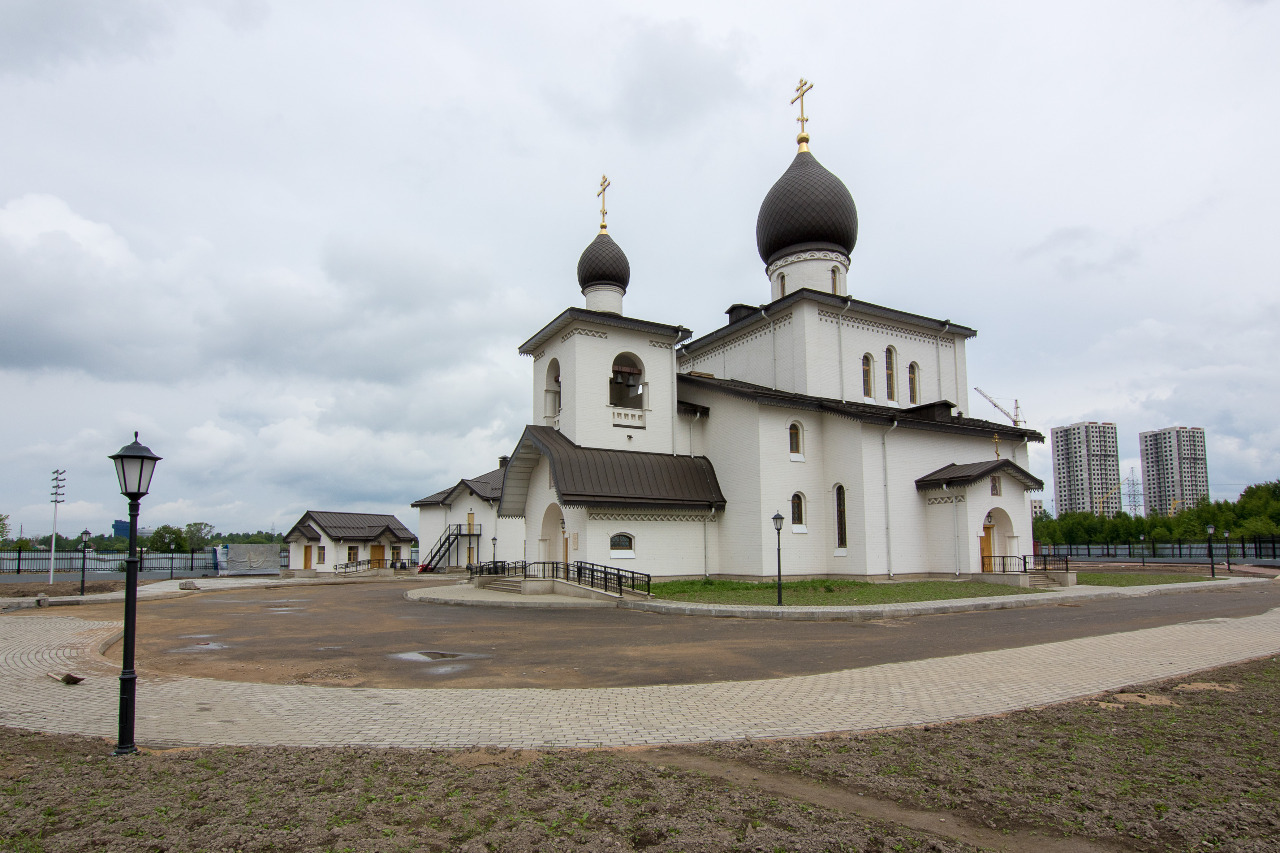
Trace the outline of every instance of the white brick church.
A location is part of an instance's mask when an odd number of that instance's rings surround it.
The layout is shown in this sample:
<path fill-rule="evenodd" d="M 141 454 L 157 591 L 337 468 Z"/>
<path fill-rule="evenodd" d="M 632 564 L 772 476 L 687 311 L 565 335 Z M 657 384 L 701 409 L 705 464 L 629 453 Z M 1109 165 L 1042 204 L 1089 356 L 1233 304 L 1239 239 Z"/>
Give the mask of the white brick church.
<path fill-rule="evenodd" d="M 1044 484 L 1028 472 L 1028 441 L 1044 442 L 1033 430 L 968 417 L 966 342 L 977 334 L 972 328 L 863 302 L 849 295 L 850 258 L 859 233 L 856 207 L 844 183 L 815 160 L 803 131 L 795 159 L 762 201 L 755 236 L 770 290 L 767 304 L 734 304 L 723 327 L 695 339 L 687 328 L 625 316 L 623 304 L 630 277 L 629 261 L 603 223 L 576 266 L 585 307 L 568 307 L 519 347 L 532 360 L 531 423 L 499 468 L 418 501 L 423 559 L 452 536 L 447 564 L 498 559 L 598 563 L 662 577 L 770 578 L 776 569 L 778 539 L 772 518 L 781 513 L 782 571 L 789 576 L 915 577 L 968 575 L 992 568 L 994 558 L 1031 553 L 1030 493 Z"/>

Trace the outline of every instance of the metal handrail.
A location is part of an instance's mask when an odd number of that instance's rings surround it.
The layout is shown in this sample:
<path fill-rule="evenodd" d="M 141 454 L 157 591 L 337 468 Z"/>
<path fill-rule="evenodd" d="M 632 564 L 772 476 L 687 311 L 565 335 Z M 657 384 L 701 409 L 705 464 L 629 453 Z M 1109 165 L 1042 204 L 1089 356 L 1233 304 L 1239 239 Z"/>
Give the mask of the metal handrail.
<path fill-rule="evenodd" d="M 1026 573 L 1030 571 L 1069 571 L 1069 557 L 1048 554 L 1018 555 L 983 555 L 981 559 L 983 573 Z"/>

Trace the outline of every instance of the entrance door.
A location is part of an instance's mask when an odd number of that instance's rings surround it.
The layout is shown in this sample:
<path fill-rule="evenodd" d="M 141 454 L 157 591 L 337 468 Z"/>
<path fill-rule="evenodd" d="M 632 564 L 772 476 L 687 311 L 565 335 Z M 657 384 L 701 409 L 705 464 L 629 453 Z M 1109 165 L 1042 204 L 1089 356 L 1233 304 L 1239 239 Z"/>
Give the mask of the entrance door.
<path fill-rule="evenodd" d="M 303 570 L 306 571 L 311 569 L 312 561 L 312 546 L 308 545 L 303 548 Z"/>
<path fill-rule="evenodd" d="M 475 534 L 474 523 L 475 519 L 474 512 L 469 511 L 467 515 L 467 534 Z"/>
<path fill-rule="evenodd" d="M 384 545 L 380 544 L 371 545 L 371 568 L 381 568 L 385 567 L 385 552 Z"/>
<path fill-rule="evenodd" d="M 994 534 L 994 525 L 984 525 L 982 537 L 980 539 L 980 544 L 982 564 L 981 569 L 984 572 L 993 572 L 992 550 L 992 546 Z"/>
<path fill-rule="evenodd" d="M 563 537 L 563 561 L 567 566 L 569 562 L 569 540 L 567 535 Z"/>

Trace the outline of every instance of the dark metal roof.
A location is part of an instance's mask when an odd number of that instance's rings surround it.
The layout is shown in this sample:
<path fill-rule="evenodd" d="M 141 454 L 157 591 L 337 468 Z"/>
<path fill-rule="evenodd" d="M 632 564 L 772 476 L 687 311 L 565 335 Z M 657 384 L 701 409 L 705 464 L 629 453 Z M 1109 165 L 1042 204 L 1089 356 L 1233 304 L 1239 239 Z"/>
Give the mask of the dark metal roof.
<path fill-rule="evenodd" d="M 464 491 L 469 491 L 484 500 L 497 500 L 501 495 L 504 469 L 500 467 L 477 477 L 461 479 L 457 484 L 412 503 L 412 508 L 450 503 Z"/>
<path fill-rule="evenodd" d="M 756 229 L 757 246 L 760 257 L 767 265 L 790 249 L 806 244 L 823 244 L 849 255 L 856 244 L 858 228 L 857 212 L 851 195 L 842 181 L 822 166 L 809 151 L 799 151 L 789 167 L 768 192 L 759 210 Z"/>
<path fill-rule="evenodd" d="M 285 539 L 311 538 L 303 531 L 309 528 L 313 534 L 317 529 L 333 540 L 349 540 L 354 541 L 375 540 L 386 534 L 398 541 L 408 542 L 415 541 L 417 537 L 393 515 L 339 512 L 307 511 L 286 535 Z"/>
<path fill-rule="evenodd" d="M 1005 473 L 1022 483 L 1030 491 L 1038 491 L 1044 488 L 1045 483 L 1008 459 L 993 459 L 983 462 L 960 464 L 952 463 L 916 480 L 917 491 L 922 491 L 965 486 L 978 482 L 998 473 Z"/>
<path fill-rule="evenodd" d="M 532 355 L 556 335 L 575 322 L 582 322 L 643 332 L 669 338 L 676 344 L 688 339 L 692 334 L 690 330 L 681 326 L 674 326 L 626 317 L 615 314 L 579 308 L 568 308 L 519 347 L 520 354 Z"/>
<path fill-rule="evenodd" d="M 629 262 L 624 252 L 607 233 L 600 233 L 596 237 L 581 254 L 577 267 L 577 279 L 582 290 L 593 285 L 608 284 L 617 285 L 625 291 L 629 282 L 630 272 Z"/>
<path fill-rule="evenodd" d="M 499 507 L 499 516 L 522 517 L 530 476 L 540 457 L 549 459 L 554 486 L 561 502 L 574 505 L 695 509 L 724 508 L 725 501 L 712 465 L 706 457 L 678 456 L 664 454 L 580 447 L 553 428 L 527 425 L 507 468 L 506 484 Z"/>
<path fill-rule="evenodd" d="M 681 354 L 693 354 L 755 324 L 767 320 L 761 313 L 766 312 L 770 317 L 802 300 L 816 302 L 835 310 L 855 315 L 859 314 L 902 323 L 937 334 L 953 334 L 966 338 L 976 337 L 977 333 L 974 329 L 946 320 L 939 320 L 861 301 L 850 297 L 843 297 L 806 288 L 802 288 L 749 312 L 741 305 L 732 306 L 729 312 L 732 319 L 726 326 L 693 340 L 681 347 Z"/>
<path fill-rule="evenodd" d="M 954 404 L 948 401 L 940 401 L 907 408 L 901 408 L 843 401 L 776 390 L 740 381 L 693 375 L 677 374 L 678 388 L 701 388 L 753 400 L 762 405 L 827 412 L 878 425 L 889 425 L 896 422 L 899 427 L 980 436 L 998 435 L 1002 440 L 1024 440 L 1043 442 L 1045 437 L 1035 430 L 971 418 L 957 417 L 951 414 Z"/>

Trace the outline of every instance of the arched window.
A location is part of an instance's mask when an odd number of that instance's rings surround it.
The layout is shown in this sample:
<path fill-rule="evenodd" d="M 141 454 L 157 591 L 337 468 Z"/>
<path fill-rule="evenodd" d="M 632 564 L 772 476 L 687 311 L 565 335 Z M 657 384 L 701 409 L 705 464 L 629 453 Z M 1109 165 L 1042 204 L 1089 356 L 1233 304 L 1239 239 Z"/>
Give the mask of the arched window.
<path fill-rule="evenodd" d="M 836 536 L 837 540 L 836 547 L 840 549 L 847 549 L 846 516 L 846 501 L 845 490 L 842 485 L 837 485 L 835 493 L 836 503 Z"/>
<path fill-rule="evenodd" d="M 836 265 L 831 268 L 831 291 L 834 295 L 838 293 L 838 281 L 839 269 Z"/>
<path fill-rule="evenodd" d="M 634 558 L 634 538 L 631 534 L 621 532 L 613 534 L 610 538 L 610 557 L 614 559 L 619 559 Z"/>
<path fill-rule="evenodd" d="M 863 355 L 862 364 L 863 396 L 866 398 L 874 398 L 873 370 L 873 360 L 871 355 L 868 353 Z"/>
<path fill-rule="evenodd" d="M 630 354 L 624 353 L 615 356 L 611 370 L 609 390 L 609 401 L 611 406 L 617 407 L 639 409 L 644 407 L 644 373 L 642 365 L 638 358 Z"/>
<path fill-rule="evenodd" d="M 780 295 L 785 296 L 786 294 L 786 278 L 785 273 L 780 273 L 779 275 Z"/>
<path fill-rule="evenodd" d="M 791 524 L 799 526 L 803 526 L 805 522 L 804 519 L 804 500 L 802 495 L 797 492 L 791 497 Z"/>
<path fill-rule="evenodd" d="M 803 432 L 801 426 L 798 422 L 794 422 L 788 427 L 789 445 L 789 451 L 793 461 L 803 461 Z"/>
<path fill-rule="evenodd" d="M 920 387 L 920 369 L 918 363 L 912 362 L 909 366 L 908 376 L 909 384 L 909 402 L 914 405 L 920 403 L 920 395 L 919 391 Z"/>
<path fill-rule="evenodd" d="M 559 416 L 562 404 L 560 367 L 557 359 L 553 358 L 548 364 L 544 392 L 544 415 L 547 420 L 548 425 L 553 425 L 554 419 Z"/>
<path fill-rule="evenodd" d="M 895 368 L 896 354 L 893 347 L 887 347 L 885 353 L 886 393 L 886 398 L 890 401 L 896 401 L 896 385 Z"/>

